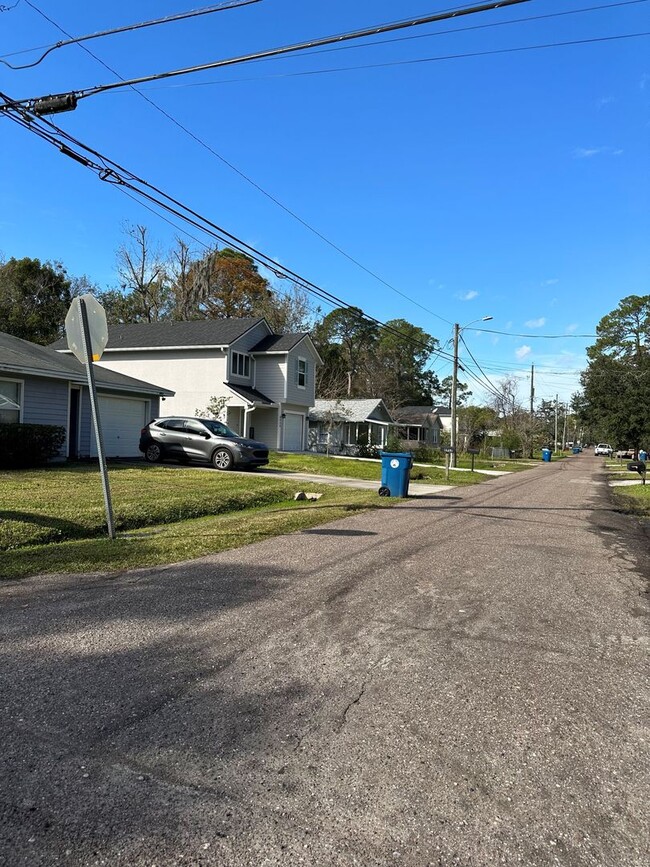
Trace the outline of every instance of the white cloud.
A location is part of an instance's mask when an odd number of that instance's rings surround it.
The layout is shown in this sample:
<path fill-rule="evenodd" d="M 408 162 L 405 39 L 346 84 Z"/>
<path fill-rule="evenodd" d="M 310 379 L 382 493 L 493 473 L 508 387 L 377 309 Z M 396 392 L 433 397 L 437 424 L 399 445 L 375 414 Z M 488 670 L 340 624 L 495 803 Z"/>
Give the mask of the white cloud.
<path fill-rule="evenodd" d="M 479 293 L 475 290 L 471 290 L 467 292 L 458 296 L 461 301 L 470 301 L 478 297 Z"/>
<path fill-rule="evenodd" d="M 541 317 L 537 319 L 532 319 L 525 322 L 525 326 L 531 328 L 539 328 L 543 327 L 546 323 L 546 317 Z"/>
<path fill-rule="evenodd" d="M 608 146 L 602 147 L 593 147 L 589 148 L 579 147 L 574 149 L 573 153 L 574 159 L 588 159 L 600 155 L 619 156 L 623 154 L 623 150 L 619 148 L 615 148 Z"/>
<path fill-rule="evenodd" d="M 567 325 L 565 330 L 567 334 L 571 334 L 576 332 L 578 328 L 578 324 L 574 323 Z"/>
<path fill-rule="evenodd" d="M 542 281 L 541 286 L 544 287 L 551 286 L 556 284 L 560 281 L 559 280 L 558 278 L 553 278 Z"/>
<path fill-rule="evenodd" d="M 531 352 L 531 346 L 523 345 L 515 351 L 515 355 L 517 359 L 521 360 L 528 356 Z"/>

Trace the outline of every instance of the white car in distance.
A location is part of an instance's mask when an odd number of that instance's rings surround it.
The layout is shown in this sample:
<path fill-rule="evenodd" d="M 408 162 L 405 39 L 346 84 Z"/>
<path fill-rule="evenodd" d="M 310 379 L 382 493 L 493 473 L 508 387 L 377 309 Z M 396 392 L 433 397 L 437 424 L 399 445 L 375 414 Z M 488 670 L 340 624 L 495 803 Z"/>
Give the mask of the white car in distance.
<path fill-rule="evenodd" d="M 595 446 L 594 453 L 595 456 L 601 455 L 611 457 L 613 450 L 611 445 L 604 443 L 600 443 Z"/>

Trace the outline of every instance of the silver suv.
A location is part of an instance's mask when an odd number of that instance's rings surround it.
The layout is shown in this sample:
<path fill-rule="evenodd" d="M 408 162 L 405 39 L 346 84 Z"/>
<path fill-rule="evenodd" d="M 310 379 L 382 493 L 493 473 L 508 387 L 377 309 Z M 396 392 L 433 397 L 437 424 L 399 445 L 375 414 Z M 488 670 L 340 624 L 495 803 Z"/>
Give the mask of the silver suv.
<path fill-rule="evenodd" d="M 164 417 L 153 420 L 141 430 L 139 448 L 146 460 L 153 463 L 170 457 L 184 463 L 194 460 L 211 462 L 216 469 L 228 470 L 234 467 L 253 468 L 268 464 L 268 447 L 263 443 L 238 436 L 223 423 L 212 419 L 181 417 Z"/>

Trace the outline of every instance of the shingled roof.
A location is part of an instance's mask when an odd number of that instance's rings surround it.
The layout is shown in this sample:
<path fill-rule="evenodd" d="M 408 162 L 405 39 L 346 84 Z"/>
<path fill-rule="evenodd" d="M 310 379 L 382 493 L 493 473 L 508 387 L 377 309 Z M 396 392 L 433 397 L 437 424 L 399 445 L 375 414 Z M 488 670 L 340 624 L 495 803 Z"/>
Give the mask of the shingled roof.
<path fill-rule="evenodd" d="M 85 367 L 72 355 L 64 355 L 51 348 L 32 343 L 0 331 L 0 372 L 27 374 L 54 379 L 63 379 L 86 384 L 87 378 Z M 173 391 L 107 369 L 94 364 L 93 370 L 96 383 L 98 387 L 132 391 L 159 395 L 172 396 Z"/>
<path fill-rule="evenodd" d="M 228 346 L 265 319 L 259 317 L 180 321 L 110 325 L 106 352 L 119 349 L 138 349 L 209 346 L 213 347 Z M 52 348 L 59 350 L 67 350 L 67 340 L 63 339 L 52 344 Z"/>

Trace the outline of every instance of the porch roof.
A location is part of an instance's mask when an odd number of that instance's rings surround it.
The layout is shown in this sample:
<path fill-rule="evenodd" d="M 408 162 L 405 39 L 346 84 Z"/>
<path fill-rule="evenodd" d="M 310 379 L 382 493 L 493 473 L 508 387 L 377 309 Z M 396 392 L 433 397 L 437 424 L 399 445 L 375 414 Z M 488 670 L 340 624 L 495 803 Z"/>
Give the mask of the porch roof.
<path fill-rule="evenodd" d="M 236 385 L 229 383 L 224 383 L 230 390 L 245 400 L 251 405 L 260 406 L 266 406 L 273 407 L 278 405 L 256 389 L 244 386 Z"/>

